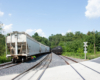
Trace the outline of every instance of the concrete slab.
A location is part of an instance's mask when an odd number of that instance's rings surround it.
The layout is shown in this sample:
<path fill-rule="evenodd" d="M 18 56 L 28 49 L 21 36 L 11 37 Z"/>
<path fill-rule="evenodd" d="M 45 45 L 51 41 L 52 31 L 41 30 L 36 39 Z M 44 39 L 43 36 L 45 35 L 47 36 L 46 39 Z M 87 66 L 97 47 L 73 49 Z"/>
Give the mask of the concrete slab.
<path fill-rule="evenodd" d="M 98 71 L 100 74 L 100 64 L 95 62 L 89 61 L 84 61 L 86 62 L 82 62 L 82 64 L 90 68 L 91 69 Z"/>
<path fill-rule="evenodd" d="M 0 76 L 0 80 L 11 80 L 18 75 L 20 74 L 9 74 L 11 75 Z"/>
<path fill-rule="evenodd" d="M 58 66 L 50 68 L 47 69 L 43 75 L 40 80 L 84 80 L 74 71 L 75 70 L 71 68 L 70 65 L 64 65 L 62 66 Z"/>
<path fill-rule="evenodd" d="M 69 65 L 56 66 L 51 68 L 51 67 L 48 68 L 43 75 L 40 80 L 100 80 L 100 58 L 98 58 L 88 61 L 86 61 L 82 62 Z"/>
<path fill-rule="evenodd" d="M 76 64 L 72 64 L 72 65 L 80 74 L 81 75 L 86 79 L 84 80 L 100 80 L 100 74 L 99 74 L 96 72 L 78 63 Z"/>

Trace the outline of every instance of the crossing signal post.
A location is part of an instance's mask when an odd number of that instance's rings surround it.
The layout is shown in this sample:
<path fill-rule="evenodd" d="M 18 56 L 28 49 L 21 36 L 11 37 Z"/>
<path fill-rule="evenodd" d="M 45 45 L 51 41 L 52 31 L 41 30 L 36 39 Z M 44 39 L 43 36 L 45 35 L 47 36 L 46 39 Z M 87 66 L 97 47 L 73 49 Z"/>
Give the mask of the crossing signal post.
<path fill-rule="evenodd" d="M 85 48 L 89 45 L 86 44 L 89 42 L 82 42 L 84 43 L 84 47 L 85 59 L 86 59 L 87 48 Z"/>

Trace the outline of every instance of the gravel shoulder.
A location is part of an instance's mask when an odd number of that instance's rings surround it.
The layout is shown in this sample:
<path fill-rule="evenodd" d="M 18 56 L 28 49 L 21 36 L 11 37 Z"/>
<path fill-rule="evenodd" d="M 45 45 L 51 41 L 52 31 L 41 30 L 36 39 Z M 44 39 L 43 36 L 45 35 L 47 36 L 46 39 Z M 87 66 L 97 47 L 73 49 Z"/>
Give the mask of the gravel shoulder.
<path fill-rule="evenodd" d="M 65 65 L 61 64 L 60 66 L 60 59 L 59 60 L 53 59 L 52 60 L 51 65 L 49 65 L 53 67 L 48 68 L 45 72 L 41 79 L 39 80 L 100 80 L 100 57 L 95 59 L 94 59 L 86 61 L 86 60 L 77 59 L 71 58 L 73 59 L 79 62 L 80 63 L 77 63 L 69 65 Z M 52 57 L 55 58 L 57 58 L 58 59 L 56 55 L 54 53 Z M 59 62 L 59 66 L 57 63 L 56 65 L 56 60 L 58 64 Z M 69 61 L 68 59 L 67 61 Z"/>
<path fill-rule="evenodd" d="M 20 64 L 12 67 L 7 68 L 0 70 L 0 76 L 9 75 L 14 74 L 18 74 L 22 73 L 32 67 L 43 59 L 47 54 L 43 54 L 45 55 L 42 55 L 36 58 L 38 59 L 34 60 L 33 58 L 33 60 L 26 62 Z"/>

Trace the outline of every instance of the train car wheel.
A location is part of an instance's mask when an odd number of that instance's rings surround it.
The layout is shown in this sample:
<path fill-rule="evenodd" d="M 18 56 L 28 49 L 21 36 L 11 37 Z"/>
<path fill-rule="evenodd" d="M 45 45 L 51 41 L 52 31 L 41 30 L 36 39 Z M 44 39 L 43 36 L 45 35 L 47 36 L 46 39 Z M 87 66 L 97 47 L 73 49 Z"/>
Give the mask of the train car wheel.
<path fill-rule="evenodd" d="M 12 57 L 11 61 L 14 63 L 15 63 L 15 61 Z"/>
<path fill-rule="evenodd" d="M 22 62 L 24 62 L 24 58 L 22 58 Z"/>
<path fill-rule="evenodd" d="M 17 60 L 15 60 L 15 63 L 17 63 Z"/>
<path fill-rule="evenodd" d="M 25 60 L 26 61 L 29 59 L 26 57 Z"/>

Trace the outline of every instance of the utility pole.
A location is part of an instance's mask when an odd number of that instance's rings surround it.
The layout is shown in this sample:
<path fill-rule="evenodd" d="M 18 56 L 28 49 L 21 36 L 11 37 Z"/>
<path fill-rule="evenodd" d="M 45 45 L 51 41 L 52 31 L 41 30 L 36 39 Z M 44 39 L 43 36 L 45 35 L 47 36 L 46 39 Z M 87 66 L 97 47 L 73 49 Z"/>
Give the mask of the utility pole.
<path fill-rule="evenodd" d="M 95 29 L 94 31 L 94 55 L 95 53 Z"/>

